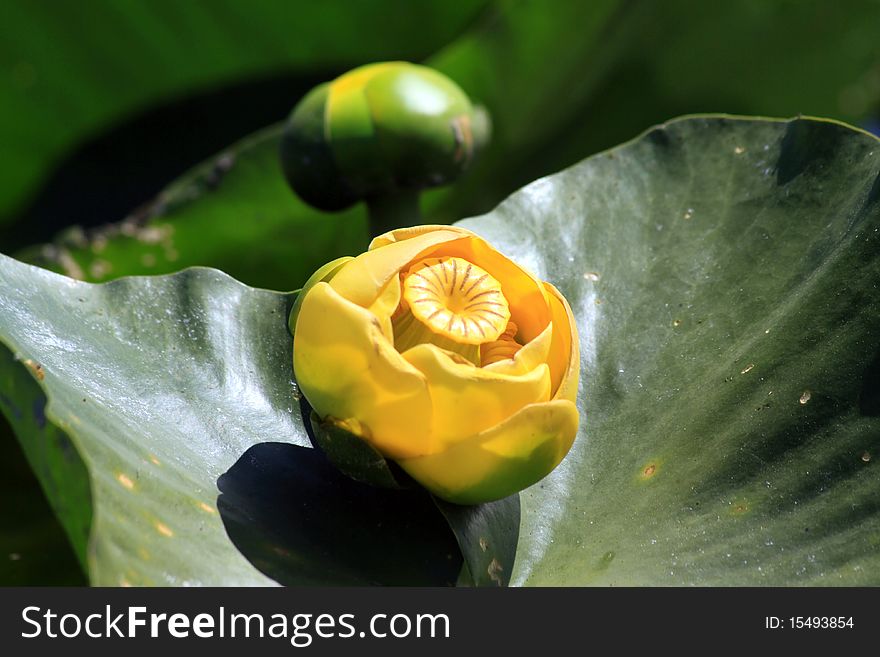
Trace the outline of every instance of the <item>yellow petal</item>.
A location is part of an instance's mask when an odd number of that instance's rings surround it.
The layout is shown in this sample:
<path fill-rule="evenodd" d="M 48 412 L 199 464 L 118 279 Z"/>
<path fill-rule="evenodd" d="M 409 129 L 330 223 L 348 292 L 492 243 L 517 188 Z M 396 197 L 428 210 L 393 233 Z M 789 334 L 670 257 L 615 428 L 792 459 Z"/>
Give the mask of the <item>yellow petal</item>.
<path fill-rule="evenodd" d="M 554 399 L 564 399 L 574 402 L 576 398 L 579 376 L 580 365 L 579 344 L 576 322 L 568 302 L 552 284 L 544 283 L 552 314 L 554 330 L 548 360 L 550 367 Z"/>
<path fill-rule="evenodd" d="M 568 401 L 558 400 L 525 407 L 502 423 L 468 440 L 463 441 L 438 454 L 402 460 L 398 462 L 412 477 L 439 497 L 458 504 L 475 504 L 500 499 L 536 483 L 560 463 L 571 447 L 578 428 L 578 413 L 574 404 Z"/>
<path fill-rule="evenodd" d="M 502 374 L 477 367 L 461 359 L 456 360 L 448 353 L 431 344 L 421 344 L 405 352 L 402 356 L 426 377 L 433 410 L 432 452 L 444 448 L 449 444 L 471 437 L 504 421 L 526 405 L 550 400 L 550 373 L 545 363 L 520 376 Z"/>
<path fill-rule="evenodd" d="M 421 225 L 417 226 L 396 229 L 375 237 L 371 242 L 369 246 L 369 250 L 374 250 L 389 244 L 401 242 L 415 238 L 418 238 L 428 233 L 439 231 L 449 231 L 457 233 L 459 237 L 478 237 L 473 232 L 456 226 L 440 225 Z"/>
<path fill-rule="evenodd" d="M 370 307 L 390 280 L 423 252 L 439 244 L 463 238 L 459 231 L 444 229 L 438 229 L 423 233 L 405 241 L 394 242 L 363 253 L 350 262 L 329 282 L 339 294 L 350 301 L 365 308 Z"/>
<path fill-rule="evenodd" d="M 324 265 L 314 272 L 299 291 L 295 300 L 288 320 L 291 334 L 293 334 L 300 307 L 308 291 L 318 283 L 330 280 L 350 261 L 354 258 L 350 256 L 343 256 L 332 261 Z"/>
<path fill-rule="evenodd" d="M 294 369 L 299 387 L 320 417 L 330 417 L 354 427 L 361 436 L 391 458 L 411 457 L 426 454 L 430 451 L 432 407 L 425 378 L 400 355 L 383 335 L 380 323 L 371 312 L 344 299 L 326 282 L 315 285 L 304 298 L 294 333 Z"/>
<path fill-rule="evenodd" d="M 399 277 L 393 276 L 387 283 L 371 306 L 368 309 L 379 321 L 383 334 L 388 341 L 393 344 L 394 340 L 394 333 L 391 319 L 400 304 L 401 296 L 401 286 Z"/>

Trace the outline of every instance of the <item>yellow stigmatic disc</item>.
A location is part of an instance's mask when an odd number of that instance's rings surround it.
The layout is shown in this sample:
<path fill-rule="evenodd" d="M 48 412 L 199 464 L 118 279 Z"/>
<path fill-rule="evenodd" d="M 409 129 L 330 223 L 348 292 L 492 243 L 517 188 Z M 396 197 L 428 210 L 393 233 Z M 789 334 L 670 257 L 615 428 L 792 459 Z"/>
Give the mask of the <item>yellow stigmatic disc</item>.
<path fill-rule="evenodd" d="M 438 335 L 462 345 L 479 345 L 497 340 L 507 328 L 510 317 L 510 311 L 499 282 L 484 270 L 461 258 L 455 257 L 425 259 L 412 267 L 404 279 L 403 296 L 414 318 Z"/>

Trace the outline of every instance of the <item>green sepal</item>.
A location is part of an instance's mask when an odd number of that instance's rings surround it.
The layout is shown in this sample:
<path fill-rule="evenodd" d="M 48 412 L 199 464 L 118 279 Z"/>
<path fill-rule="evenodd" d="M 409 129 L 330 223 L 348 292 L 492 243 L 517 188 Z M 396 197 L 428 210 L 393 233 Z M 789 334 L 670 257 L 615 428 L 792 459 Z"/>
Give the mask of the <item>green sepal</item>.
<path fill-rule="evenodd" d="M 411 487 L 407 484 L 408 476 L 368 443 L 339 424 L 331 420 L 322 421 L 313 410 L 309 417 L 314 441 L 333 465 L 346 476 L 356 481 L 382 488 L 399 489 Z"/>
<path fill-rule="evenodd" d="M 433 501 L 448 523 L 458 542 L 464 561 L 457 586 L 506 586 L 510 583 L 519 535 L 521 511 L 519 493 L 497 501 L 469 506 L 457 505 L 432 496 Z"/>

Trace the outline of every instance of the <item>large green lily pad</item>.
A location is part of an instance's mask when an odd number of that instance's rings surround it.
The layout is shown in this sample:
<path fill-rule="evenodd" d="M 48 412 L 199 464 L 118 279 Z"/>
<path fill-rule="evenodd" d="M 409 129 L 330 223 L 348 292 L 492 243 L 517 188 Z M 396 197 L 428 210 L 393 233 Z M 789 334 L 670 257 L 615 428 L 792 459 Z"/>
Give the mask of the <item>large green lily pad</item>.
<path fill-rule="evenodd" d="M 580 394 L 582 428 L 571 454 L 551 476 L 521 494 L 521 521 L 511 582 L 521 584 L 876 584 L 880 575 L 880 506 L 876 499 L 880 447 L 880 141 L 837 123 L 808 119 L 787 122 L 698 116 L 661 126 L 638 139 L 529 186 L 487 215 L 462 222 L 565 292 L 579 321 L 583 370 Z M 450 582 L 461 563 L 450 534 L 428 514 L 428 500 L 398 498 L 399 508 L 388 514 L 387 491 L 325 499 L 354 482 L 326 485 L 333 472 L 310 448 L 290 377 L 290 341 L 285 324 L 292 296 L 246 287 L 213 270 L 193 269 L 171 276 L 88 285 L 4 258 L 0 260 L 0 341 L 35 373 L 49 401 L 45 417 L 69 436 L 89 471 L 94 509 L 88 562 L 94 583 L 315 583 L 319 580 L 340 583 Z M 345 546 L 381 533 L 368 556 Z M 238 192 L 258 205 L 261 189 L 256 181 Z M 482 543 L 466 529 L 458 533 L 464 547 Z M 358 498 L 381 519 L 346 505 Z M 479 555 L 469 555 L 469 568 L 482 569 Z M 40 439 L 22 431 L 22 443 Z M 2 390 L 15 403 L 17 391 Z"/>
<path fill-rule="evenodd" d="M 780 122 L 712 117 L 676 121 L 650 131 L 635 141 L 526 187 L 489 215 L 462 222 L 563 290 L 578 319 L 582 350 L 581 429 L 571 453 L 553 474 L 521 495 L 523 520 L 513 583 L 532 585 L 612 584 L 839 585 L 880 584 L 880 323 L 880 141 L 840 124 L 808 119 Z"/>
<path fill-rule="evenodd" d="M 241 296 L 241 285 L 212 270 L 191 270 L 172 279 L 124 279 L 102 287 L 81 283 L 2 257 L 0 316 L 4 343 L 35 373 L 49 400 L 44 417 L 67 433 L 88 467 L 94 504 L 88 562 L 93 584 L 269 583 L 228 541 L 216 506 L 216 480 L 252 443 L 267 439 L 304 440 L 291 418 L 291 377 L 266 378 L 268 367 L 287 361 L 289 349 L 279 333 L 268 330 L 274 318 L 283 318 L 287 308 L 286 296 L 267 292 Z M 258 389 L 263 411 L 253 405 Z M 40 437 L 22 436 L 27 452 L 29 441 Z M 7 394 L 17 400 L 18 387 Z M 241 337 L 252 335 L 249 346 Z"/>

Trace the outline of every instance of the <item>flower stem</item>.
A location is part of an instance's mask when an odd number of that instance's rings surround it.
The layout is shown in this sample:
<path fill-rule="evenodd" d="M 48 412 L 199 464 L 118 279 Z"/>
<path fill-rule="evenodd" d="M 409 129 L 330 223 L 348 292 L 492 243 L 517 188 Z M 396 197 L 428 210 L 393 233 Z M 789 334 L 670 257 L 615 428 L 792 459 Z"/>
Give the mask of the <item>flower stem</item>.
<path fill-rule="evenodd" d="M 394 229 L 417 225 L 422 222 L 418 190 L 399 190 L 385 194 L 373 196 L 366 199 L 371 237 L 375 237 Z"/>

